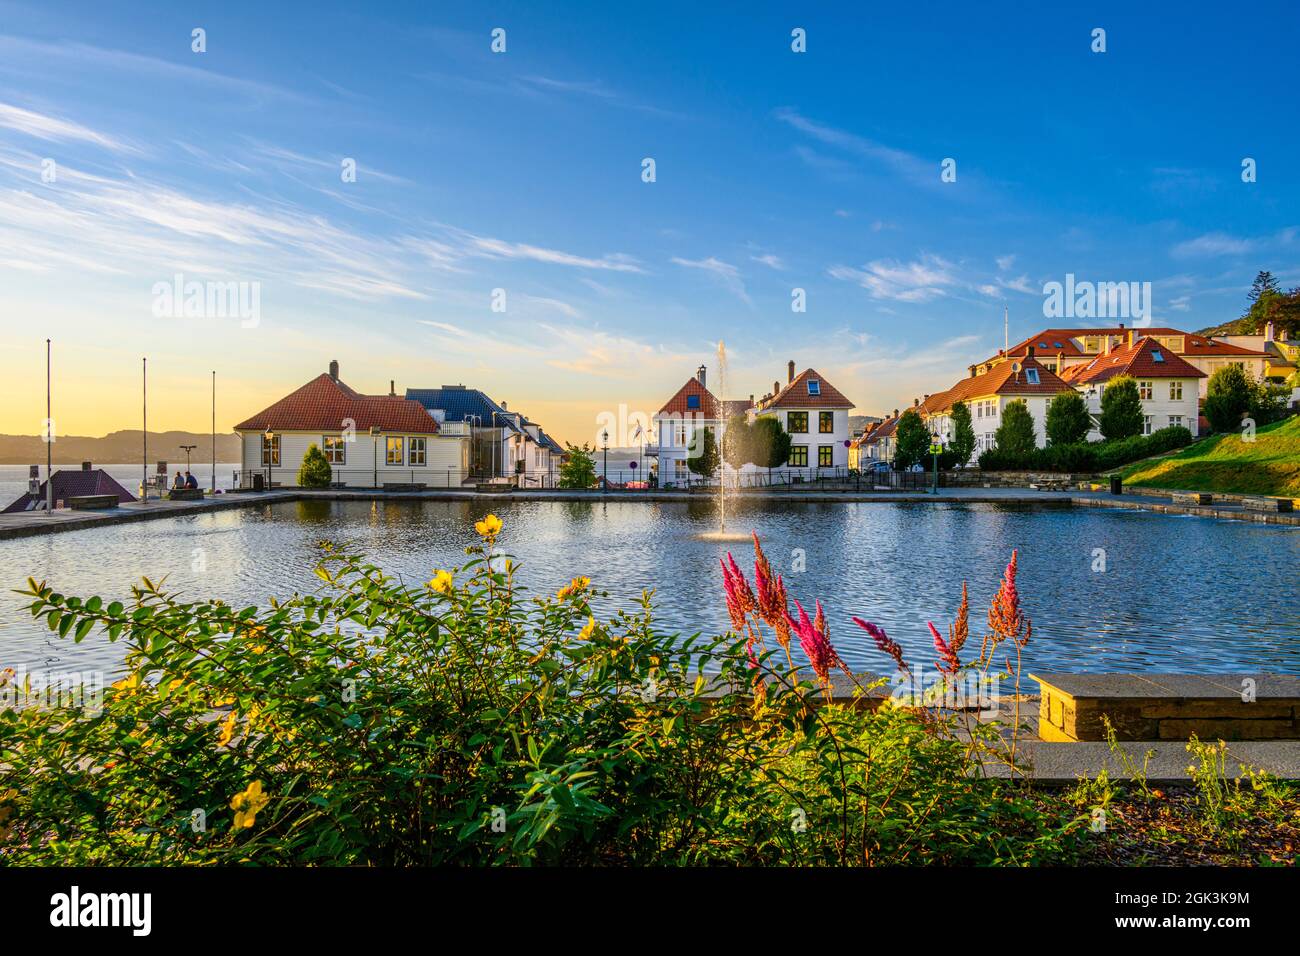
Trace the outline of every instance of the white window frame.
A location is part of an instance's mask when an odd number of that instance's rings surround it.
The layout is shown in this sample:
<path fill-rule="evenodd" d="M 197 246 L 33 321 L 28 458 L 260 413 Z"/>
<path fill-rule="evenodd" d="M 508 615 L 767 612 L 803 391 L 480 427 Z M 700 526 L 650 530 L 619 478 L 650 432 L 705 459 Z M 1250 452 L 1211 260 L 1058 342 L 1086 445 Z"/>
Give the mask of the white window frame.
<path fill-rule="evenodd" d="M 346 440 L 340 435 L 323 435 L 321 447 L 327 461 L 332 465 L 341 466 L 346 464 Z"/>
<path fill-rule="evenodd" d="M 407 465 L 413 467 L 424 467 L 427 463 L 427 438 L 423 436 L 411 436 L 407 441 Z M 419 461 L 416 460 L 417 454 L 417 446 Z"/>
<path fill-rule="evenodd" d="M 385 466 L 403 466 L 405 463 L 405 441 L 403 436 L 385 436 Z M 393 443 L 397 442 L 398 455 L 396 460 L 393 459 Z"/>

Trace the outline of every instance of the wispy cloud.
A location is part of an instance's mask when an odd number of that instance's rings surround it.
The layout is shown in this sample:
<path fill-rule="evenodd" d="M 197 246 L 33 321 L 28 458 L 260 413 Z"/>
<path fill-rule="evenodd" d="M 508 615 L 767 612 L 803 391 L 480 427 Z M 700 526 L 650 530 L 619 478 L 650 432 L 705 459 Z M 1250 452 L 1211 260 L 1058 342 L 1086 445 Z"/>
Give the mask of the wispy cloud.
<path fill-rule="evenodd" d="M 134 148 L 114 138 L 76 122 L 28 110 L 0 101 L 0 127 L 11 129 L 42 140 L 57 142 L 80 142 L 92 144 L 116 152 L 137 152 Z"/>
<path fill-rule="evenodd" d="M 781 258 L 772 254 L 765 254 L 757 256 L 751 256 L 751 260 L 767 266 L 775 270 L 783 270 L 786 266 Z"/>
<path fill-rule="evenodd" d="M 849 152 L 900 174 L 913 183 L 930 186 L 940 184 L 938 166 L 906 151 L 881 144 L 868 138 L 833 127 L 808 118 L 791 108 L 780 108 L 775 113 L 776 119 L 824 144 Z"/>
<path fill-rule="evenodd" d="M 1255 248 L 1255 243 L 1251 240 L 1235 237 L 1219 232 L 1213 232 L 1176 244 L 1171 251 L 1171 256 L 1179 259 L 1201 257 L 1208 257 L 1245 254 Z"/>
<path fill-rule="evenodd" d="M 952 264 L 938 256 L 926 254 L 919 259 L 905 264 L 896 260 L 875 260 L 858 269 L 845 266 L 835 266 L 827 271 L 830 276 L 837 279 L 856 282 L 868 291 L 873 298 L 906 302 L 925 302 L 947 294 L 946 290 L 958 284 Z"/>
<path fill-rule="evenodd" d="M 682 267 L 701 270 L 714 276 L 730 291 L 747 304 L 752 304 L 740 275 L 739 269 L 735 266 L 713 257 L 699 260 L 691 260 L 679 257 L 672 257 L 671 262 Z"/>

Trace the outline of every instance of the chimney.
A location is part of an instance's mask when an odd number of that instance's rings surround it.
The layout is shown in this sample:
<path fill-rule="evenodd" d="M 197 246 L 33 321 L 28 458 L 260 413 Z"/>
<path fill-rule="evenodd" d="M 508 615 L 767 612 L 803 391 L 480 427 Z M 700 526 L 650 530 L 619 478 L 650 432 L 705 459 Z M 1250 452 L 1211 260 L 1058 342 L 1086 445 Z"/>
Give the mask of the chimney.
<path fill-rule="evenodd" d="M 81 464 L 81 470 L 84 472 L 88 472 L 92 470 L 92 463 L 89 461 L 83 461 Z"/>
<path fill-rule="evenodd" d="M 1063 352 L 1058 352 L 1055 370 L 1055 374 L 1059 375 L 1062 369 L 1063 363 L 1063 357 L 1064 353 Z"/>
<path fill-rule="evenodd" d="M 505 401 L 501 401 L 500 406 L 503 411 L 507 410 L 507 404 Z"/>
<path fill-rule="evenodd" d="M 396 393 L 395 392 L 395 380 L 390 380 L 390 390 L 389 397 L 395 397 Z"/>
<path fill-rule="evenodd" d="M 899 410 L 900 409 L 896 408 L 893 411 L 893 418 L 897 419 L 899 415 Z"/>
<path fill-rule="evenodd" d="M 779 393 L 780 389 L 779 381 L 774 380 L 772 394 L 774 396 Z"/>
<path fill-rule="evenodd" d="M 706 379 L 706 367 L 702 363 L 697 370 L 696 374 L 696 378 L 700 385 L 707 388 Z"/>
<path fill-rule="evenodd" d="M 920 402 L 918 398 L 914 398 L 914 402 L 913 406 L 914 408 L 918 406 L 919 406 Z"/>
<path fill-rule="evenodd" d="M 337 360 L 331 360 L 329 364 L 329 374 L 332 380 L 337 382 L 339 378 L 339 364 Z"/>
<path fill-rule="evenodd" d="M 754 400 L 755 396 L 752 392 L 749 396 L 749 403 L 752 407 L 754 404 Z"/>
<path fill-rule="evenodd" d="M 924 395 L 924 399 L 923 400 L 927 402 L 930 397 L 930 393 L 929 395 L 928 393 Z"/>
<path fill-rule="evenodd" d="M 976 377 L 976 366 L 973 364 L 968 367 L 969 371 L 969 377 L 972 378 Z"/>
<path fill-rule="evenodd" d="M 1108 356 L 1111 351 L 1111 337 L 1108 333 L 1104 338 L 1104 346 L 1102 354 Z"/>
<path fill-rule="evenodd" d="M 1035 348 L 1032 344 L 1027 346 L 1026 358 L 1030 360 L 1034 359 L 1035 353 Z"/>
<path fill-rule="evenodd" d="M 1271 321 L 1266 323 L 1264 331 L 1264 342 L 1271 342 L 1275 340 L 1275 327 L 1273 322 Z"/>
<path fill-rule="evenodd" d="M 1128 329 L 1128 339 L 1127 343 L 1130 347 L 1135 343 L 1136 339 L 1136 330 L 1132 329 Z M 1123 327 L 1121 324 L 1121 328 Z"/>
<path fill-rule="evenodd" d="M 788 370 L 788 383 L 793 382 L 795 375 L 795 364 L 794 360 L 789 360 L 787 368 Z"/>

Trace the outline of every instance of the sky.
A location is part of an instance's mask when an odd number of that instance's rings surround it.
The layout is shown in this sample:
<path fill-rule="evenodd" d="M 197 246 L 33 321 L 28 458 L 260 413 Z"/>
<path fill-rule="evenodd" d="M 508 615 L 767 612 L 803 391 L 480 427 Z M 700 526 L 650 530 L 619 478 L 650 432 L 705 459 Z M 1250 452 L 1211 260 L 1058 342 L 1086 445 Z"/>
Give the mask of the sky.
<path fill-rule="evenodd" d="M 602 421 L 657 409 L 703 363 L 716 390 L 718 342 L 728 354 L 726 398 L 764 393 L 790 360 L 818 371 L 870 415 L 944 388 L 1002 345 L 1005 306 L 1012 343 L 1050 325 L 1094 325 L 1044 318 L 1046 282 L 1150 282 L 1150 323 L 1194 330 L 1240 316 L 1255 272 L 1270 268 L 1287 287 L 1300 284 L 1300 139 L 1294 71 L 1295 4 L 816 4 L 684 4 L 328 3 L 0 3 L 0 382 L 0 434 L 44 432 L 45 338 L 53 339 L 55 433 L 92 435 L 141 426 L 141 358 L 149 358 L 149 429 L 208 429 L 211 371 L 218 372 L 217 427 L 223 431 L 340 361 L 342 379 L 363 393 L 461 383 L 481 388 L 570 442 L 593 441 Z M 169 314 L 162 290 L 178 277 L 205 290 L 233 281 L 255 308 L 240 316 Z M 1243 160 L 1254 160 L 1255 182 L 1243 182 Z"/>

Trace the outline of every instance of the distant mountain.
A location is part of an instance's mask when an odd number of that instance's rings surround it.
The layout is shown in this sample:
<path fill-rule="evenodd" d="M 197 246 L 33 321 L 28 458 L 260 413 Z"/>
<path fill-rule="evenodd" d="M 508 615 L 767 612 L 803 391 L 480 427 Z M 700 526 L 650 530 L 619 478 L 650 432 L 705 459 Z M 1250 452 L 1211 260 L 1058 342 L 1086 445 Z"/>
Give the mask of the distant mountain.
<path fill-rule="evenodd" d="M 877 416 L 863 415 L 851 415 L 849 418 L 849 431 L 850 435 L 856 435 L 861 433 L 870 425 L 880 423 L 883 419 Z"/>
<path fill-rule="evenodd" d="M 86 461 L 99 465 L 140 463 L 142 455 L 142 431 L 123 429 L 99 438 L 80 436 L 57 436 L 53 446 L 53 460 L 54 464 L 71 465 Z M 192 453 L 193 461 L 210 461 L 212 456 L 212 435 L 180 431 L 148 433 L 148 457 L 150 463 L 163 460 L 173 463 L 184 463 L 185 453 L 179 446 L 184 444 L 197 445 Z M 0 464 L 43 464 L 46 459 L 46 445 L 41 436 L 0 435 Z M 220 434 L 216 435 L 216 454 L 219 463 L 240 461 L 240 440 L 235 434 Z"/>

